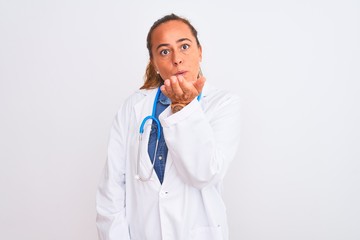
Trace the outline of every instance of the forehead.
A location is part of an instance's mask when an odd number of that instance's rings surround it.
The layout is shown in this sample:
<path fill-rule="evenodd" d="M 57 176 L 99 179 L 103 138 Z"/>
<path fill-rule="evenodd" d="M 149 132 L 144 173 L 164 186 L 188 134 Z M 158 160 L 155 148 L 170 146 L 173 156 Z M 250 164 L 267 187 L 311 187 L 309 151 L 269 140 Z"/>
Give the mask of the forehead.
<path fill-rule="evenodd" d="M 191 31 L 188 25 L 181 21 L 177 20 L 172 20 L 161 24 L 153 30 L 153 32 L 151 38 L 152 44 L 153 46 L 158 44 L 165 43 L 171 43 L 177 40 L 184 38 L 189 38 L 190 40 L 195 41 L 195 37 L 193 36 Z"/>

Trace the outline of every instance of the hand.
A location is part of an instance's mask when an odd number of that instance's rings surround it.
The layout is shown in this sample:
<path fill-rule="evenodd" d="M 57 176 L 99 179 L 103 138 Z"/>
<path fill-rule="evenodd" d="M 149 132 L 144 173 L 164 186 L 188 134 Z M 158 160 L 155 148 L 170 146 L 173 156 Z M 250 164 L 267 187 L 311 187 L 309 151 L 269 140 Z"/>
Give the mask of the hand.
<path fill-rule="evenodd" d="M 161 86 L 160 89 L 164 95 L 165 95 L 171 100 L 172 104 L 180 104 L 185 106 L 189 103 L 200 94 L 204 85 L 206 79 L 202 76 L 199 78 L 194 82 L 190 82 L 186 81 L 184 77 L 181 75 L 177 75 L 179 76 L 173 76 L 168 79 L 164 80 L 164 85 Z"/>

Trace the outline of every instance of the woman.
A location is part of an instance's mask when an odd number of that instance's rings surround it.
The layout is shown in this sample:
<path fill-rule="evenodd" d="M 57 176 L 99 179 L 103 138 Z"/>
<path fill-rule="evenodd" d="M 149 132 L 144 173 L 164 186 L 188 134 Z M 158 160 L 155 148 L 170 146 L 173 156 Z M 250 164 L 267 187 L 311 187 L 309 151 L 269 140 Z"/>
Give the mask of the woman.
<path fill-rule="evenodd" d="M 239 98 L 228 93 L 209 87 L 200 71 L 200 63 L 202 59 L 202 49 L 195 29 L 187 20 L 172 14 L 157 20 L 148 32 L 147 43 L 150 60 L 146 70 L 145 84 L 124 102 L 115 119 L 111 132 L 108 150 L 108 157 L 102 180 L 99 186 L 97 197 L 97 225 L 100 239 L 105 240 L 125 239 L 152 240 L 168 239 L 181 240 L 197 239 L 212 240 L 228 239 L 228 230 L 225 207 L 221 195 L 222 182 L 229 165 L 236 153 L 239 140 Z M 143 133 L 139 142 L 139 131 Z"/>

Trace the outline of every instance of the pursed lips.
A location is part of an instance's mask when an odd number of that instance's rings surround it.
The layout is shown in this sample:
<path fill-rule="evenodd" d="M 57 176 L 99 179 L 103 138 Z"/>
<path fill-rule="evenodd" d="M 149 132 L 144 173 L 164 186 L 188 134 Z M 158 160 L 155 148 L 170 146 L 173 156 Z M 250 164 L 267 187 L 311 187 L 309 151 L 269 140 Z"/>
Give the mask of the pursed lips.
<path fill-rule="evenodd" d="M 176 76 L 185 74 L 187 71 L 177 71 L 179 72 L 175 73 Z"/>

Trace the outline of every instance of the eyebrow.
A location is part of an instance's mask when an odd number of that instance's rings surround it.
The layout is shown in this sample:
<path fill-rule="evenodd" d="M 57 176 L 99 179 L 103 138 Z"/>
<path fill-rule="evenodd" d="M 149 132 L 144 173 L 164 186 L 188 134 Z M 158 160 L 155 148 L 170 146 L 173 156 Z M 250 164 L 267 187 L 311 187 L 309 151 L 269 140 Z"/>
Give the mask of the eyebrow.
<path fill-rule="evenodd" d="M 192 42 L 190 39 L 186 38 L 183 38 L 179 39 L 175 42 L 178 43 L 185 41 L 189 41 Z M 159 44 L 156 49 L 160 49 L 159 48 L 164 46 L 168 46 L 171 44 L 165 43 L 163 44 Z"/>

